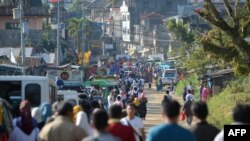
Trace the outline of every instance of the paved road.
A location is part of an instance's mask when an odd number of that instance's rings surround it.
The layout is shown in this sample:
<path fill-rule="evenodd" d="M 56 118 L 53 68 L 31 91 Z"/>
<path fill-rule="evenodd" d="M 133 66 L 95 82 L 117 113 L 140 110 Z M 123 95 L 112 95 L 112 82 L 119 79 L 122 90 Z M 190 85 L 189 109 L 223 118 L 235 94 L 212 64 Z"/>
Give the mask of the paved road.
<path fill-rule="evenodd" d="M 163 100 L 164 92 L 158 92 L 154 90 L 149 91 L 146 87 L 144 90 L 146 95 L 148 99 L 147 108 L 147 113 L 146 120 L 144 122 L 145 130 L 146 134 L 148 133 L 149 129 L 153 126 L 158 125 L 162 123 L 163 123 L 161 103 L 162 98 Z M 180 102 L 181 105 L 183 105 L 183 102 L 181 97 L 179 96 L 175 96 L 174 94 L 173 98 Z M 179 121 L 179 124 L 184 127 L 187 127 L 186 123 L 183 121 Z"/>
<path fill-rule="evenodd" d="M 163 95 L 165 95 L 161 92 L 156 92 L 155 90 L 149 91 L 146 88 L 145 91 L 145 95 L 146 95 L 148 99 L 147 108 L 147 114 L 145 122 L 144 120 L 145 132 L 148 133 L 149 128 L 156 125 L 161 124 L 163 120 L 161 112 L 162 108 L 161 107 L 161 100 L 163 99 Z"/>

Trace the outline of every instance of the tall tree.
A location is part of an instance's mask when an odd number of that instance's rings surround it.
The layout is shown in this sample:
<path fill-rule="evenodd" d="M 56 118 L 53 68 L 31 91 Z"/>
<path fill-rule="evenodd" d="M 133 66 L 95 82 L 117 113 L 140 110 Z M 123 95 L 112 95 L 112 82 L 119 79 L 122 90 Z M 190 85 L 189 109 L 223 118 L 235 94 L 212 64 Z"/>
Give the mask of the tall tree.
<path fill-rule="evenodd" d="M 76 49 L 77 47 L 78 53 L 78 61 L 79 59 L 79 58 L 83 58 L 83 54 L 84 54 L 82 49 L 84 46 L 84 42 L 88 42 L 89 39 L 92 34 L 91 22 L 88 19 L 84 18 L 73 18 L 69 20 L 68 32 L 71 37 L 73 37 L 75 44 Z M 83 37 L 85 36 L 86 38 Z M 85 40 L 86 39 L 88 40 Z"/>
<path fill-rule="evenodd" d="M 83 18 L 74 18 L 70 19 L 68 28 L 69 36 L 73 37 L 75 42 L 75 45 L 78 50 L 79 53 L 81 50 L 81 45 L 80 40 L 81 34 L 80 34 L 82 30 L 83 24 Z"/>
<path fill-rule="evenodd" d="M 224 7 L 226 11 L 227 16 L 223 16 L 216 7 L 212 0 L 204 0 L 203 9 L 196 9 L 195 12 L 199 14 L 203 18 L 209 22 L 214 28 L 206 34 L 203 35 L 200 40 L 205 50 L 213 54 L 226 60 L 230 60 L 233 64 L 238 73 L 245 74 L 250 72 L 250 43 L 246 40 L 249 36 L 250 30 L 250 19 L 249 15 L 250 11 L 250 0 L 245 0 L 244 3 L 239 0 L 232 1 L 230 0 L 223 0 L 224 4 Z"/>

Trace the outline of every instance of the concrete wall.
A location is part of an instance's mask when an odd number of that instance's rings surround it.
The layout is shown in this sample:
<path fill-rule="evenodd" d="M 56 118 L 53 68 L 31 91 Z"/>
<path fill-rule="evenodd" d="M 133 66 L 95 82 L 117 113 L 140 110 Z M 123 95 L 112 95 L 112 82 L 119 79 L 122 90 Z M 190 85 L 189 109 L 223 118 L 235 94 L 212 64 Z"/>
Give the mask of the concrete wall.
<path fill-rule="evenodd" d="M 20 45 L 20 30 L 0 30 L 0 47 L 19 47 Z M 36 30 L 29 30 L 29 34 L 27 35 L 26 40 L 28 39 L 28 40 L 33 43 L 31 44 L 35 46 L 42 43 L 43 35 L 44 33 L 48 32 L 48 38 L 50 38 L 52 40 L 56 41 L 56 31 Z"/>
<path fill-rule="evenodd" d="M 42 29 L 43 21 L 43 19 L 39 17 L 27 17 L 27 19 L 29 23 L 29 29 Z M 5 29 L 5 24 L 8 23 L 19 23 L 19 20 L 15 20 L 11 17 L 1 17 L 0 20 L 0 29 Z"/>

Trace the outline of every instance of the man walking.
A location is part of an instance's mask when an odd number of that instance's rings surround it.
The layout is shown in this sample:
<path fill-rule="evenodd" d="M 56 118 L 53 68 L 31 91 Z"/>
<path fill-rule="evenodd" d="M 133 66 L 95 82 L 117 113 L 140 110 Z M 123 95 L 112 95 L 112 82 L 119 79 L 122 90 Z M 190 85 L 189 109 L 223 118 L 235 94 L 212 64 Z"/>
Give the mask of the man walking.
<path fill-rule="evenodd" d="M 136 116 L 137 110 L 135 104 L 131 103 L 129 104 L 128 104 L 126 109 L 127 115 L 127 116 L 121 119 L 121 123 L 124 125 L 131 126 L 133 128 L 135 136 L 136 136 L 136 141 L 140 141 L 143 140 L 143 141 L 145 140 L 145 136 L 144 127 L 142 119 Z"/>
<path fill-rule="evenodd" d="M 197 124 L 193 127 L 191 128 L 191 132 L 193 132 L 196 138 L 196 141 L 212 141 L 217 134 L 218 134 L 220 130 L 207 122 L 206 119 L 208 115 L 208 111 L 207 104 L 204 102 L 195 102 L 192 106 L 191 110 L 195 117 L 199 120 Z"/>
<path fill-rule="evenodd" d="M 84 131 L 84 130 L 79 127 L 76 126 L 73 122 L 73 105 L 72 105 L 68 102 L 60 102 L 58 106 L 58 114 L 53 121 L 45 125 L 41 131 L 39 135 L 39 140 L 42 141 L 80 141 L 87 135 Z"/>
<path fill-rule="evenodd" d="M 120 120 L 122 116 L 122 108 L 118 105 L 112 105 L 109 110 L 109 118 L 110 116 L 109 123 L 109 127 L 108 129 L 109 131 L 112 135 L 121 139 L 121 141 L 135 141 L 134 131 L 133 131 L 132 127 L 129 126 L 125 126 L 121 124 Z"/>
<path fill-rule="evenodd" d="M 195 141 L 195 137 L 194 136 L 191 132 L 184 128 L 178 125 L 177 122 L 179 117 L 180 111 L 180 105 L 176 100 L 172 100 L 170 101 L 163 101 L 162 105 L 163 109 L 163 116 L 165 124 L 156 126 L 151 129 L 148 136 L 147 141 L 166 141 L 167 138 L 167 141 Z"/>

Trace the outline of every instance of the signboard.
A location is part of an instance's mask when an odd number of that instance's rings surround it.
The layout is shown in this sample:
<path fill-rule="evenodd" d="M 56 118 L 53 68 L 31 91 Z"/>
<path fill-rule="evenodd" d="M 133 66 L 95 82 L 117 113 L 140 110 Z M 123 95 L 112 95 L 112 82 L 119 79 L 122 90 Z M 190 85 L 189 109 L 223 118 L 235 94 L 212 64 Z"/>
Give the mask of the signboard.
<path fill-rule="evenodd" d="M 96 48 L 101 48 L 102 46 L 102 41 L 98 40 L 92 40 L 91 43 L 91 47 Z"/>
<path fill-rule="evenodd" d="M 47 75 L 50 79 L 55 80 L 56 77 L 60 76 L 61 78 L 64 82 L 65 83 L 74 81 L 79 82 L 79 81 L 82 82 L 83 76 L 83 75 L 82 71 L 74 70 L 48 70 L 47 73 Z"/>
<path fill-rule="evenodd" d="M 105 44 L 105 49 L 113 49 L 113 44 Z"/>

